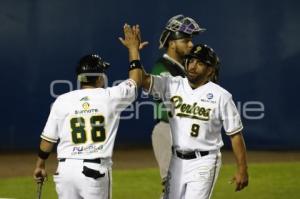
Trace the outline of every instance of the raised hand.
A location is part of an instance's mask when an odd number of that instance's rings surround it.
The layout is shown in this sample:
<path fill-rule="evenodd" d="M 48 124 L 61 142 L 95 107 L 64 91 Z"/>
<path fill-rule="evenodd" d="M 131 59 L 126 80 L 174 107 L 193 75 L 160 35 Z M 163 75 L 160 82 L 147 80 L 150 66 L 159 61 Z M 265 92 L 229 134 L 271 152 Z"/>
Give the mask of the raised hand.
<path fill-rule="evenodd" d="M 119 39 L 123 45 L 129 49 L 136 49 L 138 50 L 140 45 L 140 41 L 137 30 L 136 26 L 131 27 L 131 26 L 126 23 L 123 28 L 124 38 L 120 37 L 119 38 Z"/>
<path fill-rule="evenodd" d="M 132 27 L 128 24 L 126 23 L 123 28 L 124 35 L 124 39 L 120 37 L 119 38 L 119 39 L 124 46 L 128 48 L 137 48 L 137 44 L 138 46 L 138 50 L 142 50 L 145 46 L 149 44 L 149 42 L 148 41 L 142 42 L 141 37 L 141 33 L 139 25 L 132 26 Z"/>
<path fill-rule="evenodd" d="M 142 42 L 141 36 L 141 32 L 139 26 L 140 25 L 136 25 L 135 29 L 136 33 L 138 36 L 140 42 L 139 49 L 140 50 L 142 50 L 145 46 L 149 44 L 149 42 L 148 41 Z"/>

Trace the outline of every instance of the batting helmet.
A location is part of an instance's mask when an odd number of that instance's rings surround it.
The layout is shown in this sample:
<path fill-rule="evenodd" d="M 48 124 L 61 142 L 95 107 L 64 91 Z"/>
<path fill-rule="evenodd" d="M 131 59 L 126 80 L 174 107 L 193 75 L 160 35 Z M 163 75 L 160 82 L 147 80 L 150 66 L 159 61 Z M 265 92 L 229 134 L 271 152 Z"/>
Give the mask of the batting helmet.
<path fill-rule="evenodd" d="M 195 58 L 200 60 L 203 63 L 209 66 L 213 66 L 216 67 L 218 66 L 220 62 L 218 57 L 214 50 L 210 47 L 205 44 L 198 44 L 194 46 L 191 51 L 187 56 L 186 54 L 186 62 L 188 62 L 191 58 Z"/>
<path fill-rule="evenodd" d="M 99 55 L 95 54 L 91 54 L 82 57 L 79 62 L 76 69 L 76 73 L 78 77 L 78 79 L 82 82 L 88 82 L 92 80 L 97 76 L 102 73 L 105 73 L 106 69 L 111 65 L 109 63 L 104 61 Z"/>
<path fill-rule="evenodd" d="M 185 16 L 180 14 L 173 17 L 168 21 L 165 27 L 165 29 L 162 33 L 159 40 L 160 44 L 159 48 L 161 48 L 166 47 L 168 39 L 169 40 L 175 40 L 185 38 L 189 38 L 196 34 L 200 32 L 203 32 L 207 29 L 201 28 L 200 28 L 196 21 L 191 18 Z"/>

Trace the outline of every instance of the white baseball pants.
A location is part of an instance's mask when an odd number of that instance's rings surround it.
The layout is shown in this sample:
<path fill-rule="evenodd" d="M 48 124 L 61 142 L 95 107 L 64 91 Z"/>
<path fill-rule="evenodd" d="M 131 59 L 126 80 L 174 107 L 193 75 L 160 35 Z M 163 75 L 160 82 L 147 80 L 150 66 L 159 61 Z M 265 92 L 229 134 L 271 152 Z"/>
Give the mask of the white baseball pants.
<path fill-rule="evenodd" d="M 111 199 L 111 165 L 110 160 L 105 163 L 95 163 L 85 162 L 79 159 L 67 159 L 63 162 L 59 162 L 56 174 L 54 176 L 54 181 L 56 185 L 56 189 L 59 199 Z M 92 169 L 99 172 L 101 176 L 96 179 L 92 177 L 88 177 L 82 173 L 84 165 L 87 169 Z"/>
<path fill-rule="evenodd" d="M 170 167 L 165 190 L 165 199 L 208 199 L 211 197 L 212 191 L 219 173 L 221 165 L 221 154 L 218 149 L 218 151 L 210 151 L 208 155 L 201 157 L 200 154 L 197 158 L 188 160 L 179 158 L 174 153 L 171 160 Z"/>

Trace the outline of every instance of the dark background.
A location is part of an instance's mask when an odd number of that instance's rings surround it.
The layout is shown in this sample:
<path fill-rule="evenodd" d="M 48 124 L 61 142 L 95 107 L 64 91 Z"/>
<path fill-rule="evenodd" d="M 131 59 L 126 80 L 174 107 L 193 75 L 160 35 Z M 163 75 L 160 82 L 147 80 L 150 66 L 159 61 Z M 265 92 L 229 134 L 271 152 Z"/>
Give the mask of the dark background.
<path fill-rule="evenodd" d="M 299 94 L 300 31 L 300 0 L 273 1 L 253 0 L 242 1 L 236 0 L 219 1 L 183 0 L 157 0 L 145 1 L 131 0 L 123 1 L 111 0 L 107 1 L 99 0 L 0 0 L 0 30 L 1 104 L 1 132 L 0 150 L 37 148 L 40 134 L 47 119 L 51 103 L 56 99 L 50 94 L 50 84 L 55 80 L 67 80 L 73 83 L 72 90 L 76 88 L 74 69 L 77 62 L 81 56 L 91 53 L 98 53 L 113 65 L 108 73 L 110 86 L 114 80 L 127 79 L 128 59 L 127 51 L 117 39 L 122 35 L 123 23 L 140 24 L 144 39 L 151 43 L 142 53 L 142 61 L 148 72 L 162 52 L 158 50 L 158 42 L 161 31 L 169 18 L 180 13 L 193 18 L 209 31 L 195 37 L 195 43 L 203 42 L 212 46 L 221 58 L 221 85 L 233 94 L 235 102 L 241 106 L 245 137 L 249 149 L 300 149 L 299 114 L 298 98 Z M 150 135 L 155 122 L 151 106 L 142 106 L 140 110 L 140 119 L 121 121 L 116 143 L 119 146 L 143 146 L 150 145 Z M 57 95 L 69 91 L 67 83 L 55 84 L 54 90 Z M 254 101 L 263 104 L 264 111 L 255 110 L 256 106 L 248 104 Z M 246 104 L 252 112 L 242 113 Z M 261 119 L 251 120 L 248 116 L 256 117 L 263 114 Z M 140 99 L 134 104 L 144 102 L 150 99 Z"/>

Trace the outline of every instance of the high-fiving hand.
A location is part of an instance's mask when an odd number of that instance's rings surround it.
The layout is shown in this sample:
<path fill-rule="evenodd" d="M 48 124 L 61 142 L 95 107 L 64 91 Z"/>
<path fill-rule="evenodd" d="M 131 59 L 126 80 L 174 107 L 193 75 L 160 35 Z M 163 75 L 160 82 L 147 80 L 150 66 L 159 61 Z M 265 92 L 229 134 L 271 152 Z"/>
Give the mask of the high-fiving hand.
<path fill-rule="evenodd" d="M 129 24 L 125 23 L 124 28 L 123 26 L 124 38 L 120 37 L 119 38 L 119 39 L 123 45 L 129 49 L 136 49 L 140 50 L 144 48 L 148 44 L 147 40 L 146 42 L 142 42 L 141 39 L 141 32 L 139 26 L 140 25 L 135 25 L 131 27 Z"/>

